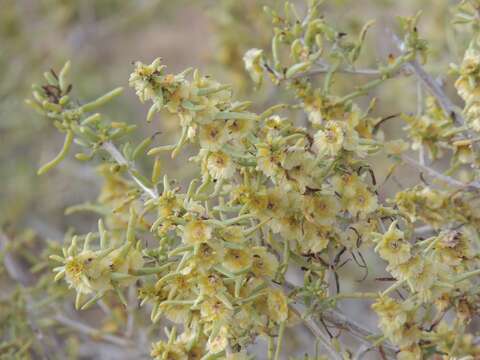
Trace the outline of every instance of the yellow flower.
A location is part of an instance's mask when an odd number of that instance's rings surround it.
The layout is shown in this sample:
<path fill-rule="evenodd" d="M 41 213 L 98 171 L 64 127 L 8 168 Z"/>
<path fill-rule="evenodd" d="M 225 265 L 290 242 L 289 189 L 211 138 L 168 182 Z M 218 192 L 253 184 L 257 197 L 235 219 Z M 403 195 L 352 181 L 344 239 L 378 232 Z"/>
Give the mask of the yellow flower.
<path fill-rule="evenodd" d="M 263 218 L 270 218 L 270 217 L 278 219 L 286 214 L 286 210 L 289 206 L 288 201 L 289 200 L 288 196 L 285 196 L 285 190 L 279 187 L 275 187 L 267 190 L 265 198 L 265 208 L 262 214 L 261 214 Z"/>
<path fill-rule="evenodd" d="M 152 349 L 150 354 L 153 359 L 158 360 L 188 360 L 187 352 L 181 344 L 175 343 L 170 344 L 164 341 L 159 341 L 152 344 Z"/>
<path fill-rule="evenodd" d="M 204 272 L 209 270 L 209 269 L 222 261 L 223 257 L 224 251 L 222 247 L 217 245 L 214 246 L 210 244 L 206 243 L 201 243 L 196 254 L 192 257 L 191 262 L 194 268 L 200 272 Z"/>
<path fill-rule="evenodd" d="M 345 173 L 339 174 L 333 176 L 331 180 L 332 186 L 334 191 L 339 194 L 343 197 L 350 198 L 354 196 L 356 188 L 360 182 L 360 179 L 356 173 Z"/>
<path fill-rule="evenodd" d="M 422 271 L 415 276 L 408 279 L 414 289 L 419 292 L 425 292 L 431 289 L 437 280 L 438 279 L 439 265 L 435 263 L 427 257 L 423 262 Z"/>
<path fill-rule="evenodd" d="M 223 302 L 214 297 L 210 297 L 203 301 L 200 307 L 200 311 L 201 319 L 206 322 L 210 322 L 214 323 L 218 322 L 225 323 L 230 319 L 233 314 L 233 311 L 226 307 Z"/>
<path fill-rule="evenodd" d="M 268 317 L 272 320 L 278 323 L 285 321 L 288 317 L 288 301 L 285 295 L 282 290 L 278 289 L 273 289 L 269 288 L 267 292 L 267 301 Z"/>
<path fill-rule="evenodd" d="M 203 294 L 209 296 L 213 296 L 217 293 L 221 292 L 225 287 L 223 281 L 221 277 L 215 274 L 207 274 L 200 277 L 198 283 L 199 288 L 202 293 Z"/>
<path fill-rule="evenodd" d="M 180 200 L 177 196 L 174 191 L 164 191 L 162 195 L 159 197 L 158 204 L 158 213 L 160 217 L 165 218 L 172 216 L 174 216 L 178 214 L 182 208 L 182 204 Z"/>
<path fill-rule="evenodd" d="M 165 317 L 166 318 L 170 321 L 177 324 L 183 324 L 190 316 L 191 310 L 189 305 L 176 304 L 174 305 L 164 305 L 166 306 L 161 305 L 162 310 Z"/>
<path fill-rule="evenodd" d="M 254 121 L 247 119 L 232 119 L 227 122 L 227 130 L 229 135 L 231 139 L 236 140 L 241 140 L 250 133 L 254 129 L 255 125 Z"/>
<path fill-rule="evenodd" d="M 453 143 L 455 154 L 454 152 L 455 159 L 456 159 L 462 164 L 469 164 L 475 161 L 475 154 L 472 147 L 472 142 L 469 140 L 459 140 L 461 141 L 456 141 Z"/>
<path fill-rule="evenodd" d="M 283 175 L 284 171 L 281 166 L 281 164 L 285 158 L 285 152 L 281 149 L 273 149 L 272 145 L 260 144 L 256 146 L 258 150 L 256 155 L 257 159 L 257 169 L 263 172 L 266 176 L 274 178 L 280 175 Z"/>
<path fill-rule="evenodd" d="M 471 257 L 472 252 L 468 235 L 459 231 L 446 231 L 439 234 L 441 240 L 437 242 L 434 248 L 437 261 L 452 266 L 460 265 L 463 261 Z"/>
<path fill-rule="evenodd" d="M 411 246 L 404 238 L 403 232 L 396 228 L 397 222 L 395 221 L 391 223 L 391 224 L 388 230 L 382 237 L 379 241 L 374 250 L 385 260 L 392 266 L 398 265 L 407 262 L 411 257 Z"/>
<path fill-rule="evenodd" d="M 378 206 L 377 198 L 375 194 L 370 191 L 365 185 L 359 182 L 351 189 L 352 195 L 345 198 L 346 206 L 347 210 L 353 215 L 358 217 L 363 218 L 368 215 L 377 210 Z"/>
<path fill-rule="evenodd" d="M 280 233 L 284 239 L 288 241 L 301 239 L 303 230 L 303 217 L 301 213 L 292 211 L 291 213 L 279 219 L 275 219 L 270 222 L 270 226 L 275 233 Z"/>
<path fill-rule="evenodd" d="M 218 151 L 216 152 L 212 152 L 208 154 L 207 161 L 207 168 L 210 175 L 215 179 L 226 179 L 230 178 L 234 175 L 235 171 L 235 165 L 229 155 L 222 151 Z"/>
<path fill-rule="evenodd" d="M 343 128 L 338 121 L 328 121 L 325 125 L 324 129 L 318 131 L 315 135 L 315 141 L 314 145 L 320 156 L 321 155 L 336 156 L 343 146 L 345 136 Z"/>
<path fill-rule="evenodd" d="M 416 277 L 423 271 L 424 263 L 422 257 L 418 255 L 413 256 L 408 260 L 400 264 L 392 265 L 388 265 L 387 270 L 398 280 L 407 280 Z"/>
<path fill-rule="evenodd" d="M 283 186 L 287 189 L 293 189 L 297 192 L 304 193 L 307 187 L 313 188 L 317 187 L 315 180 L 315 176 L 318 171 L 313 155 L 305 151 L 296 151 L 293 153 L 288 153 L 286 160 L 288 167 L 284 166 L 286 171 L 279 177 L 277 176 L 279 184 Z M 291 157 L 295 157 L 296 159 L 292 161 Z"/>
<path fill-rule="evenodd" d="M 278 261 L 274 255 L 268 252 L 267 248 L 263 247 L 253 247 L 252 250 L 253 258 L 253 262 L 251 270 L 255 276 L 260 277 L 267 277 L 272 278 L 275 274 L 277 270 L 278 266 Z"/>
<path fill-rule="evenodd" d="M 207 345 L 207 350 L 212 353 L 217 353 L 224 350 L 228 345 L 229 338 L 228 337 L 228 332 L 226 326 L 222 326 L 217 334 L 218 335 L 208 340 Z"/>
<path fill-rule="evenodd" d="M 340 209 L 339 203 L 335 196 L 327 195 L 314 195 L 310 196 L 304 196 L 303 201 L 303 213 L 308 221 L 314 223 L 318 225 L 330 225 L 334 223 L 337 215 Z"/>
<path fill-rule="evenodd" d="M 82 277 L 86 272 L 86 267 L 83 260 L 79 259 L 78 257 L 74 257 L 67 261 L 65 265 L 65 275 L 67 283 L 68 283 L 78 291 L 86 293 L 91 292 L 87 285 L 82 283 Z"/>
<path fill-rule="evenodd" d="M 218 236 L 224 240 L 224 241 L 233 243 L 240 244 L 245 242 L 244 232 L 242 227 L 240 226 L 227 226 L 229 227 L 222 228 L 218 230 Z"/>
<path fill-rule="evenodd" d="M 64 269 L 65 273 L 65 278 L 68 284 L 72 287 L 79 293 L 86 293 L 105 291 L 112 288 L 110 276 L 109 261 L 104 257 L 99 258 L 95 252 L 87 250 L 75 256 L 68 257 L 65 261 Z"/>
<path fill-rule="evenodd" d="M 228 141 L 228 135 L 225 128 L 225 122 L 216 120 L 201 126 L 200 127 L 199 135 L 200 147 L 208 150 L 215 151 L 220 150 L 223 145 Z"/>
<path fill-rule="evenodd" d="M 140 101 L 144 102 L 150 99 L 154 99 L 157 95 L 160 88 L 160 85 L 154 76 L 162 74 L 163 70 L 165 66 L 161 64 L 161 59 L 157 57 L 150 65 L 146 65 L 140 62 L 136 62 L 134 72 L 130 76 L 129 82 L 130 86 L 134 87 L 136 91 L 137 96 L 139 97 Z"/>
<path fill-rule="evenodd" d="M 248 269 L 252 266 L 253 259 L 252 258 L 252 253 L 246 249 L 245 250 L 239 249 L 226 249 L 224 257 L 222 264 L 224 268 L 233 273 L 239 273 L 244 271 Z"/>
<path fill-rule="evenodd" d="M 376 312 L 380 319 L 379 326 L 387 337 L 395 344 L 402 348 L 413 344 L 419 339 L 420 331 L 414 320 L 415 311 L 411 309 L 411 304 L 402 303 L 401 304 L 390 298 L 386 297 L 381 297 L 372 305 L 372 309 Z"/>
<path fill-rule="evenodd" d="M 384 145 L 385 150 L 386 154 L 391 155 L 395 155 L 399 156 L 400 155 L 404 152 L 408 150 L 409 146 L 409 144 L 405 141 L 401 139 L 395 139 L 397 140 L 393 140 L 385 142 Z"/>
<path fill-rule="evenodd" d="M 128 252 L 125 254 L 125 247 L 130 245 L 124 245 L 124 246 L 111 252 L 108 256 L 106 260 L 110 263 L 109 269 L 114 272 L 118 272 L 127 274 L 135 271 L 142 268 L 144 264 L 143 256 L 140 251 L 136 248 L 128 248 Z M 124 286 L 128 286 L 136 281 L 135 277 L 131 279 L 125 279 L 118 282 L 119 285 Z"/>
<path fill-rule="evenodd" d="M 194 245 L 209 241 L 212 237 L 213 230 L 211 226 L 205 222 L 201 220 L 196 219 L 186 223 L 183 234 L 183 241 L 185 244 Z"/>
<path fill-rule="evenodd" d="M 310 222 L 305 222 L 303 228 L 303 236 L 301 241 L 299 241 L 299 245 L 302 253 L 317 253 L 325 249 L 328 245 L 330 241 L 331 237 L 334 237 L 334 229 L 330 226 L 321 226 Z"/>

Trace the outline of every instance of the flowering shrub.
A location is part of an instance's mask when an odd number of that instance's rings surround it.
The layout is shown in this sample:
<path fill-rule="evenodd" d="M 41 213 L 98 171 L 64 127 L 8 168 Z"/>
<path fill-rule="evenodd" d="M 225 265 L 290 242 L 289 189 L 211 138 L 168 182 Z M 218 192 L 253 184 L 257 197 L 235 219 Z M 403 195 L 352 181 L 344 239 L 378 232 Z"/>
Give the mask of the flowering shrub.
<path fill-rule="evenodd" d="M 153 134 L 135 146 L 126 139 L 136 125 L 111 120 L 96 111 L 122 93 L 120 87 L 88 103 L 76 99 L 68 80 L 69 62 L 58 72 L 45 72 L 46 84 L 33 87 L 33 98 L 27 102 L 66 136 L 63 147 L 57 156 L 37 171 L 43 176 L 71 154 L 73 147 L 79 149 L 74 158 L 86 162 L 100 161 L 99 173 L 106 179 L 98 203 L 103 212 L 96 231 L 72 236 L 61 252 L 49 256 L 59 264 L 52 271 L 76 293 L 75 305 L 78 310 L 89 308 L 113 292 L 125 305 L 127 289 L 138 285 L 137 299 L 149 310 L 152 323 L 167 323 L 165 339 L 159 336 L 149 352 L 153 359 L 250 359 L 249 348 L 257 339 L 267 339 L 268 346 L 261 358 L 281 359 L 286 328 L 303 322 L 317 340 L 325 359 L 359 358 L 374 350 L 383 358 L 418 359 L 435 357 L 472 359 L 480 357 L 480 347 L 473 323 L 478 314 L 478 232 L 480 228 L 477 134 L 480 130 L 478 79 L 480 68 L 478 1 L 464 1 L 455 9 L 457 21 L 472 26 L 472 39 L 461 64 L 452 66 L 457 92 L 466 104 L 461 111 L 447 96 L 442 86 L 424 70 L 428 46 L 416 27 L 420 16 L 401 18 L 402 36 L 390 35 L 397 48 L 375 68 L 358 68 L 364 43 L 373 22 L 367 22 L 356 36 L 346 35 L 322 15 L 321 0 L 310 0 L 304 15 L 287 1 L 282 13 L 266 7 L 273 29 L 271 49 L 251 49 L 243 56 L 244 66 L 257 88 L 269 82 L 288 91 L 289 100 L 255 112 L 250 102 L 236 100 L 233 89 L 192 68 L 176 74 L 169 73 L 165 61 L 159 58 L 148 64 L 136 61 L 128 82 L 148 108 L 146 121 L 153 124 L 166 115 L 174 118 L 181 134 L 174 143 L 157 145 Z M 404 122 L 407 136 L 390 138 L 381 128 L 390 117 L 374 116 L 375 99 L 366 108 L 360 99 L 391 78 L 415 77 L 428 95 L 414 115 L 407 109 L 397 119 Z M 391 283 L 378 291 L 360 287 L 360 291 L 344 292 L 339 272 L 348 256 L 361 270 L 368 270 L 370 260 L 362 254 L 372 252 L 382 261 L 388 276 L 376 269 L 374 274 Z M 390 198 L 378 196 L 377 163 L 381 156 L 391 164 L 389 178 L 400 164 L 408 165 L 412 174 L 420 174 L 418 185 L 403 188 Z M 379 335 L 349 319 L 336 307 L 343 298 L 369 302 L 378 319 Z M 163 172 L 161 163 L 193 148 L 192 164 L 199 172 L 185 187 Z M 333 326 L 356 337 L 361 345 L 353 344 L 328 331 Z M 353 77 L 345 94 L 334 86 L 337 76 Z M 146 157 L 150 160 L 149 173 L 140 171 L 139 160 Z M 302 273 L 303 284 L 291 283 L 289 275 Z M 436 169 L 441 160 L 451 161 L 447 170 Z M 419 153 L 417 161 L 410 152 Z"/>

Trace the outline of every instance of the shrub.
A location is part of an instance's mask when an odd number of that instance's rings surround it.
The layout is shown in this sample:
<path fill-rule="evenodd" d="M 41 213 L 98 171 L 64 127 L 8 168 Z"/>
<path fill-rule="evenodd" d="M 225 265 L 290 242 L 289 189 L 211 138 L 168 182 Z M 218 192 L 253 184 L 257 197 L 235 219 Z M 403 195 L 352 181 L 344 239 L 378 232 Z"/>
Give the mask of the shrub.
<path fill-rule="evenodd" d="M 75 305 L 79 312 L 100 303 L 132 305 L 131 293 L 149 311 L 152 324 L 163 322 L 166 336 L 156 335 L 149 354 L 155 359 L 248 359 L 250 346 L 259 338 L 269 342 L 260 358 L 278 359 L 288 355 L 284 345 L 286 328 L 303 324 L 309 330 L 324 355 L 310 354 L 304 358 L 358 359 L 372 350 L 382 358 L 417 359 L 438 357 L 473 359 L 480 356 L 474 321 L 478 312 L 478 233 L 480 229 L 478 159 L 480 51 L 478 33 L 480 2 L 467 0 L 454 8 L 454 23 L 471 26 L 471 41 L 460 64 L 450 66 L 455 88 L 464 103 L 463 110 L 453 103 L 440 83 L 425 70 L 429 46 L 418 30 L 419 15 L 400 18 L 401 36 L 389 33 L 394 49 L 374 67 L 361 67 L 362 52 L 373 21 L 366 22 L 356 35 L 343 33 L 322 11 L 322 1 L 310 0 L 304 12 L 287 1 L 282 11 L 264 8 L 273 28 L 270 48 L 248 50 L 243 57 L 244 67 L 257 88 L 273 83 L 274 95 L 269 107 L 261 108 L 236 98 L 232 88 L 193 68 L 171 74 L 161 57 L 148 64 L 135 62 L 129 81 L 140 101 L 148 106 L 146 121 L 153 124 L 171 117 L 180 130 L 180 136 L 170 144 L 157 144 L 155 132 L 135 146 L 129 138 L 136 125 L 112 120 L 97 111 L 108 102 L 116 103 L 123 90 L 119 87 L 92 101 L 79 101 L 68 79 L 70 61 L 58 72 L 46 72 L 44 84 L 33 87 L 33 99 L 26 101 L 65 136 L 64 145 L 56 157 L 37 170 L 42 177 L 75 151 L 76 160 L 97 164 L 105 182 L 97 204 L 89 207 L 101 213 L 97 230 L 84 234 L 68 234 L 64 247 L 50 249 L 56 280 L 61 280 L 76 293 Z M 375 89 L 399 78 L 418 82 L 418 103 L 396 115 L 374 115 L 385 91 L 375 94 Z M 346 299 L 369 303 L 378 321 L 379 333 L 345 314 L 337 305 Z M 162 169 L 162 164 L 182 153 L 192 154 L 186 166 L 195 168 L 195 178 L 174 180 Z M 381 190 L 402 164 L 418 182 L 389 194 Z M 350 260 L 361 273 L 353 291 L 344 291 L 349 276 L 342 269 Z M 390 121 L 404 122 L 404 135 L 393 136 L 383 129 Z M 358 342 L 349 341 L 343 334 L 351 334 Z M 366 282 L 367 276 L 376 278 L 376 284 Z"/>

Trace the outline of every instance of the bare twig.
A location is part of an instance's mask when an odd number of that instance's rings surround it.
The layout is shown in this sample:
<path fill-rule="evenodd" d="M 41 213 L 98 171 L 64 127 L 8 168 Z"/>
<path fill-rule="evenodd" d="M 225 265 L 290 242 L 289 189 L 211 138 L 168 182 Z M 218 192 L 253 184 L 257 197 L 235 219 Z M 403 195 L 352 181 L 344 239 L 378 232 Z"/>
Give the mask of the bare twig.
<path fill-rule="evenodd" d="M 375 337 L 375 333 L 354 321 L 354 320 L 348 317 L 339 310 L 337 309 L 328 309 L 319 314 L 324 320 L 325 320 L 346 331 L 359 340 L 368 345 L 371 346 L 372 342 L 371 338 Z M 305 324 L 314 335 L 317 335 L 313 332 L 318 330 L 321 334 L 320 328 L 313 318 L 311 317 L 305 319 Z M 397 350 L 394 346 L 386 342 L 382 344 L 387 356 L 394 358 Z M 290 292 L 295 290 L 296 286 L 285 280 L 284 287 Z M 313 327 L 314 324 L 317 327 Z M 325 341 L 325 337 L 322 332 Z"/>
<path fill-rule="evenodd" d="M 305 325 L 312 334 L 321 344 L 329 354 L 331 359 L 337 360 L 341 360 L 342 356 L 334 349 L 329 340 L 322 331 L 319 326 L 311 316 L 305 317 L 307 318 L 302 317 L 301 312 L 293 306 L 290 306 L 291 310 L 300 318 L 302 319 Z"/>
<path fill-rule="evenodd" d="M 428 175 L 450 185 L 454 187 L 467 188 L 471 188 L 480 189 L 480 184 L 477 182 L 473 182 L 466 184 L 456 179 L 449 176 L 443 174 L 430 167 L 421 164 L 415 160 L 405 155 L 402 155 L 402 161 Z"/>
<path fill-rule="evenodd" d="M 104 333 L 88 325 L 78 321 L 69 318 L 61 314 L 57 314 L 54 318 L 57 322 L 74 330 L 84 334 L 95 338 L 99 338 L 103 340 L 119 346 L 126 347 L 133 347 L 134 343 L 127 339 L 113 335 Z"/>
<path fill-rule="evenodd" d="M 52 335 L 47 338 L 47 334 L 39 327 L 36 321 L 35 316 L 32 312 L 33 304 L 33 300 L 27 292 L 23 294 L 26 302 L 27 320 L 32 331 L 36 337 L 38 348 L 41 353 L 42 359 L 54 359 L 53 354 L 56 353 L 59 357 L 63 353 L 60 349 L 57 339 Z M 15 281 L 19 283 L 22 287 L 27 288 L 34 283 L 34 279 L 30 272 L 25 267 L 13 254 L 8 251 L 8 245 L 10 241 L 7 236 L 3 231 L 0 231 L 0 251 L 4 252 L 4 266 L 9 276 Z"/>
<path fill-rule="evenodd" d="M 427 73 L 416 59 L 414 59 L 409 61 L 404 65 L 406 69 L 412 71 L 422 84 L 429 91 L 431 95 L 435 97 L 446 116 L 453 119 L 458 125 L 463 125 L 465 122 L 461 113 L 457 109 L 456 107 L 436 81 Z M 404 52 L 404 43 L 392 32 L 391 32 L 395 43 L 400 52 Z"/>
<path fill-rule="evenodd" d="M 0 251 L 5 252 L 4 259 L 4 266 L 9 276 L 15 281 L 19 283 L 24 287 L 28 287 L 34 282 L 33 278 L 30 273 L 8 250 L 9 240 L 5 233 L 0 230 Z"/>
<path fill-rule="evenodd" d="M 371 338 L 376 335 L 372 331 L 359 324 L 344 314 L 340 311 L 335 309 L 330 309 L 322 312 L 322 318 L 342 329 L 347 330 L 350 334 L 366 344 L 372 344 Z M 397 350 L 394 346 L 386 342 L 382 344 L 386 354 L 394 359 Z"/>
<path fill-rule="evenodd" d="M 442 89 L 438 84 L 423 68 L 417 60 L 410 60 L 405 66 L 410 70 L 414 72 L 417 77 L 422 83 L 427 90 L 435 97 L 443 111 L 448 118 L 452 118 L 458 125 L 463 125 L 465 122 L 461 113 L 457 110 L 455 106 L 447 96 Z"/>
<path fill-rule="evenodd" d="M 376 76 L 381 75 L 381 71 L 374 69 L 357 69 L 341 68 L 334 71 L 337 73 L 341 73 L 353 75 L 366 76 Z M 331 69 L 329 66 L 320 66 L 322 67 L 317 67 L 305 72 L 299 73 L 291 77 L 291 79 L 298 79 L 298 78 L 314 76 L 320 74 L 324 74 L 328 73 Z"/>

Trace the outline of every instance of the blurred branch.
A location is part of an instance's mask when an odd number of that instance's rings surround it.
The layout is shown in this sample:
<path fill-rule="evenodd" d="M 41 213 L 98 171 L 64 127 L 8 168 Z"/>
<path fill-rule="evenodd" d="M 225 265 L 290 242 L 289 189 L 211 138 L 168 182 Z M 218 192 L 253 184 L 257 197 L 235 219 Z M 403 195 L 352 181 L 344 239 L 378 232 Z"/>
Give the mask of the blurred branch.
<path fill-rule="evenodd" d="M 302 316 L 300 311 L 292 306 L 291 308 L 294 313 L 302 319 L 305 325 L 315 338 L 320 342 L 330 355 L 330 359 L 338 360 L 342 360 L 342 356 L 334 349 L 329 340 L 322 331 L 319 326 L 311 316 L 305 318 Z"/>
<path fill-rule="evenodd" d="M 27 287 L 33 284 L 34 280 L 31 274 L 19 260 L 15 258 L 13 254 L 8 249 L 10 241 L 4 232 L 0 230 L 0 251 L 4 253 L 4 265 L 7 272 L 11 279 L 17 282 L 23 286 L 23 287 Z"/>
<path fill-rule="evenodd" d="M 463 125 L 465 122 L 462 115 L 450 99 L 439 85 L 424 69 L 416 59 L 408 61 L 404 66 L 409 70 L 412 71 L 423 85 L 438 102 L 443 111 L 448 118 L 452 118 L 458 125 Z M 404 52 L 404 43 L 390 30 L 389 30 L 399 51 Z"/>
<path fill-rule="evenodd" d="M 103 340 L 122 347 L 133 347 L 134 343 L 131 341 L 122 337 L 104 333 L 99 330 L 81 322 L 71 319 L 62 314 L 59 314 L 54 317 L 54 320 L 61 324 L 79 332 L 94 338 L 99 338 Z"/>
<path fill-rule="evenodd" d="M 135 348 L 135 342 L 125 338 L 109 334 L 102 333 L 101 331 L 81 322 L 69 318 L 61 313 L 58 313 L 53 319 L 59 323 L 72 329 L 89 336 L 100 339 L 118 346 L 135 349 L 140 355 L 142 352 L 139 348 Z M 0 231 L 0 251 L 4 252 L 4 266 L 9 276 L 15 281 L 22 285 L 22 287 L 26 288 L 33 285 L 35 280 L 29 271 L 8 249 L 10 241 L 4 232 Z M 45 334 L 35 322 L 36 315 L 31 313 L 34 302 L 28 293 L 23 293 L 27 303 L 28 320 L 30 327 L 36 336 L 39 349 L 42 351 L 42 359 L 52 359 L 57 358 L 52 354 L 56 354 L 59 358 L 63 358 L 59 343 L 51 333 L 47 340 L 46 334 Z M 53 350 L 48 346 L 53 340 L 55 345 Z"/>
<path fill-rule="evenodd" d="M 466 184 L 449 176 L 443 174 L 430 167 L 421 164 L 415 160 L 405 155 L 401 156 L 402 161 L 413 167 L 414 167 L 432 177 L 442 181 L 450 185 L 455 187 L 466 188 L 471 188 L 480 189 L 480 184 L 477 182 L 473 182 Z"/>
<path fill-rule="evenodd" d="M 53 354 L 62 355 L 63 353 L 56 338 L 52 335 L 48 336 L 49 340 L 48 341 L 46 335 L 37 324 L 35 318 L 36 318 L 35 314 L 32 314 L 33 302 L 32 298 L 28 293 L 24 292 L 23 295 L 26 302 L 27 320 L 32 331 L 35 336 L 37 347 L 41 353 L 41 357 L 44 359 L 54 359 Z M 25 267 L 8 249 L 10 240 L 4 232 L 0 230 L 0 251 L 4 253 L 4 266 L 11 279 L 19 283 L 23 288 L 27 288 L 34 283 L 34 279 L 30 272 Z"/>
<path fill-rule="evenodd" d="M 376 76 L 381 75 L 380 71 L 376 69 L 356 69 L 343 68 L 335 70 L 335 73 L 341 73 L 354 75 L 365 76 Z M 299 73 L 291 77 L 291 79 L 298 79 L 298 78 L 314 76 L 320 74 L 325 74 L 331 72 L 331 67 L 324 65 L 326 66 L 317 67 L 305 72 Z"/>

